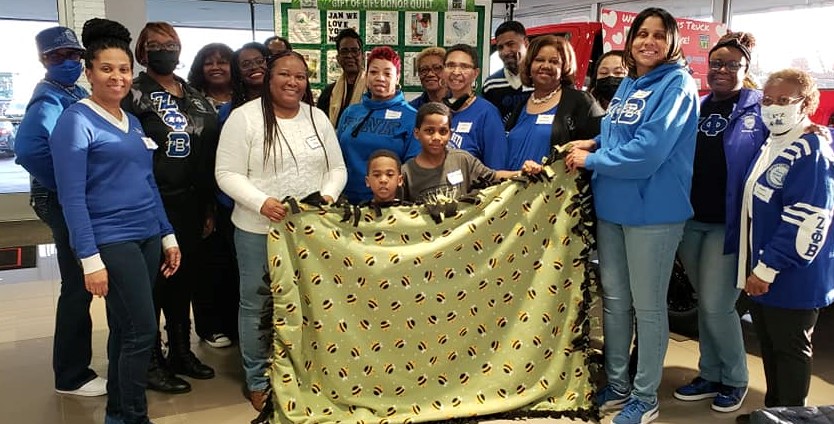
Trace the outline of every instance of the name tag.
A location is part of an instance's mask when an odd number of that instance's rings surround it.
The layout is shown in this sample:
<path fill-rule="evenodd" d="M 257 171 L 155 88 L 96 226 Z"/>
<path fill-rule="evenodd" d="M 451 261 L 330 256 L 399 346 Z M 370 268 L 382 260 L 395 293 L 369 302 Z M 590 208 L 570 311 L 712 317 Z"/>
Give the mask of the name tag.
<path fill-rule="evenodd" d="M 753 195 L 758 198 L 764 202 L 769 203 L 772 196 L 774 192 L 774 190 L 763 185 L 757 182 L 754 186 L 753 191 Z"/>
<path fill-rule="evenodd" d="M 447 174 L 447 180 L 448 180 L 450 184 L 455 185 L 461 184 L 463 181 L 463 177 L 462 172 L 461 170 L 457 170 Z"/>
<path fill-rule="evenodd" d="M 631 97 L 637 99 L 644 99 L 648 97 L 652 92 L 652 91 L 643 90 L 639 90 L 634 93 Z"/>
<path fill-rule="evenodd" d="M 455 131 L 455 132 L 462 133 L 469 133 L 471 129 L 472 126 L 472 122 L 459 122 Z"/>
<path fill-rule="evenodd" d="M 148 150 L 155 150 L 159 147 L 158 146 L 150 137 L 141 137 L 142 140 L 145 146 Z"/>
<path fill-rule="evenodd" d="M 385 115 L 385 119 L 390 120 L 396 119 L 400 119 L 403 112 L 399 111 L 391 110 L 386 110 Z"/>
<path fill-rule="evenodd" d="M 536 124 L 539 125 L 552 125 L 552 124 L 554 120 L 554 114 L 539 114 L 538 116 L 537 114 Z"/>
<path fill-rule="evenodd" d="M 317 136 L 309 136 L 305 141 L 308 146 L 312 149 L 316 149 L 321 147 L 321 145 Z"/>

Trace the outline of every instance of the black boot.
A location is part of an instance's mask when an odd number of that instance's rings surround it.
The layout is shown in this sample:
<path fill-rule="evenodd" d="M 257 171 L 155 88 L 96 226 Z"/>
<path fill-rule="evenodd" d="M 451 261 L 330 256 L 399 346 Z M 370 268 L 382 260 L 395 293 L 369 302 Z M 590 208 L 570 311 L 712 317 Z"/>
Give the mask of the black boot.
<path fill-rule="evenodd" d="M 214 370 L 200 361 L 191 350 L 190 341 L 190 328 L 188 324 L 185 325 L 168 325 L 169 346 L 168 363 L 171 369 L 174 373 L 188 376 L 197 379 L 212 379 L 215 375 Z"/>
<path fill-rule="evenodd" d="M 164 393 L 173 394 L 178 394 L 190 392 L 191 388 L 190 384 L 186 381 L 175 376 L 168 368 L 162 354 L 160 338 L 158 334 L 156 341 L 155 347 L 154 347 L 148 372 L 147 387 L 148 389 Z"/>

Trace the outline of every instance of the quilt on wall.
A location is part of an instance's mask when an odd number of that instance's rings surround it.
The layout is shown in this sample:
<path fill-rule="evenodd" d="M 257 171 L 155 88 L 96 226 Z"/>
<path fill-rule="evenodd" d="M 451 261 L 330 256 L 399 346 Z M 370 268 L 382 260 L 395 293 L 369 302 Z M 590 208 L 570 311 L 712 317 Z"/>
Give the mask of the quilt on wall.
<path fill-rule="evenodd" d="M 566 174 L 561 162 L 545 169 L 552 178 L 537 182 L 512 180 L 483 190 L 474 197 L 474 204 L 459 204 L 457 210 L 438 223 L 425 212 L 425 206 L 393 206 L 376 211 L 371 208 L 352 209 L 355 217 L 346 216 L 343 208 L 302 206 L 271 229 L 268 246 L 274 305 L 274 354 L 269 371 L 273 393 L 273 423 L 401 423 L 456 419 L 483 415 L 595 417 L 597 413 L 592 404 L 593 385 L 590 380 L 588 338 L 591 273 L 587 266 L 589 246 L 589 199 L 573 174 Z"/>

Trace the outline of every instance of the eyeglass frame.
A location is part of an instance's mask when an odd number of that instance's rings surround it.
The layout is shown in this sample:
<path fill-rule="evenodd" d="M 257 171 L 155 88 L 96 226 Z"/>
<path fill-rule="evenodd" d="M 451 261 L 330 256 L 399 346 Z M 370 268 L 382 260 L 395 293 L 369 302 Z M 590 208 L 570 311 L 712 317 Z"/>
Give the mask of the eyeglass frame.
<path fill-rule="evenodd" d="M 261 67 L 265 68 L 268 60 L 268 58 L 263 56 L 253 59 L 249 59 L 244 61 L 239 64 L 239 68 L 243 71 L 249 71 Z"/>
<path fill-rule="evenodd" d="M 446 68 L 445 64 L 439 64 L 431 66 L 418 67 L 418 76 L 426 76 L 431 72 L 439 76 Z"/>
<path fill-rule="evenodd" d="M 145 47 L 147 51 L 171 51 L 175 52 L 181 50 L 181 46 L 177 43 L 172 41 L 167 43 L 146 42 Z"/>
<path fill-rule="evenodd" d="M 721 70 L 722 68 L 726 68 L 730 72 L 736 72 L 739 70 L 748 66 L 748 64 L 743 64 L 739 62 L 733 61 L 724 61 L 715 59 L 717 60 L 708 60 L 708 67 L 710 70 L 717 71 Z"/>
<path fill-rule="evenodd" d="M 792 104 L 796 104 L 804 100 L 807 96 L 789 97 L 785 97 L 783 96 L 776 100 L 769 97 L 762 97 L 759 103 L 763 106 L 769 106 L 773 105 L 782 106 L 787 106 Z"/>
<path fill-rule="evenodd" d="M 476 67 L 475 65 L 467 63 L 456 63 L 453 62 L 449 63 L 444 63 L 444 68 L 449 71 L 459 70 L 462 71 L 469 71 L 475 69 Z"/>
<path fill-rule="evenodd" d="M 65 61 L 68 60 L 80 62 L 84 55 L 84 51 L 78 50 L 71 50 L 69 53 L 63 54 L 58 51 L 54 51 L 41 55 L 46 63 L 52 65 L 59 65 Z"/>
<path fill-rule="evenodd" d="M 337 49 L 337 54 L 344 57 L 347 56 L 357 56 L 361 54 L 362 53 L 362 49 L 361 48 L 353 47 L 343 47 L 345 48 L 341 48 Z"/>

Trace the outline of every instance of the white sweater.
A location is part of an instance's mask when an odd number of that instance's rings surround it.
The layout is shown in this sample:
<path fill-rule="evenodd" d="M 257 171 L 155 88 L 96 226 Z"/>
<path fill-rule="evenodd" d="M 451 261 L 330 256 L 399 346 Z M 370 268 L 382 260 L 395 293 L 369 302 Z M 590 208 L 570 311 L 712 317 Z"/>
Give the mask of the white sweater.
<path fill-rule="evenodd" d="M 235 205 L 231 218 L 236 227 L 252 233 L 267 234 L 271 222 L 259 212 L 262 205 L 270 196 L 280 201 L 287 195 L 300 199 L 316 191 L 336 199 L 344 188 L 347 176 L 343 158 L 334 129 L 326 115 L 320 110 L 302 102 L 299 113 L 293 118 L 276 120 L 281 132 L 275 136 L 274 150 L 265 164 L 264 159 L 264 123 L 260 98 L 236 108 L 223 126 L 217 151 L 215 174 L 220 189 L 234 199 Z M 313 126 L 314 118 L 318 136 Z"/>

